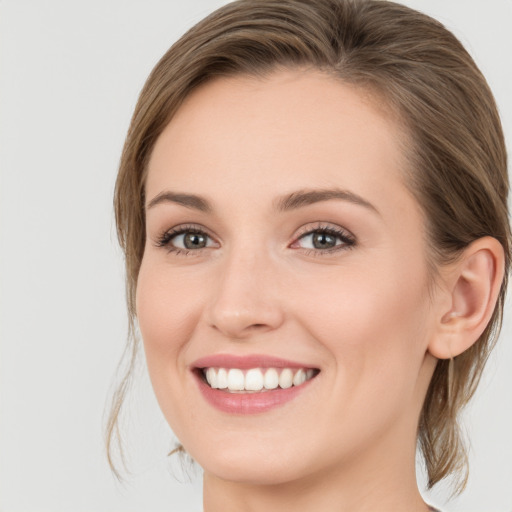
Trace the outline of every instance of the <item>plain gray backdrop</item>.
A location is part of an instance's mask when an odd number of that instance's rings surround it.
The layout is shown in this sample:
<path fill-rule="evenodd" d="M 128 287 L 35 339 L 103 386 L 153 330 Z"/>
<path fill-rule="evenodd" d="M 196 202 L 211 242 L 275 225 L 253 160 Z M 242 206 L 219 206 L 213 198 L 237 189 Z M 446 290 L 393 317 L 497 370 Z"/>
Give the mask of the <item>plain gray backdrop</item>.
<path fill-rule="evenodd" d="M 189 512 L 202 510 L 200 473 L 192 483 L 180 483 L 172 474 L 180 471 L 166 455 L 173 439 L 153 396 L 143 364 L 131 397 L 124 431 L 133 474 L 124 487 L 115 483 L 103 452 L 102 427 L 104 406 L 127 334 L 122 259 L 114 234 L 112 195 L 121 148 L 137 95 L 154 64 L 183 31 L 226 1 L 120 0 L 1 0 L 0 5 L 0 463 L 0 512 Z M 447 511 L 486 512 L 512 511 L 512 313 L 509 299 L 504 330 L 474 401 L 465 416 L 465 426 L 471 439 L 471 475 L 467 490 L 457 499 L 447 503 L 447 485 L 425 494 L 427 500 Z M 441 19 L 460 38 L 484 72 L 496 96 L 510 148 L 512 140 L 512 1 L 504 0 L 406 0 L 406 4 Z"/>

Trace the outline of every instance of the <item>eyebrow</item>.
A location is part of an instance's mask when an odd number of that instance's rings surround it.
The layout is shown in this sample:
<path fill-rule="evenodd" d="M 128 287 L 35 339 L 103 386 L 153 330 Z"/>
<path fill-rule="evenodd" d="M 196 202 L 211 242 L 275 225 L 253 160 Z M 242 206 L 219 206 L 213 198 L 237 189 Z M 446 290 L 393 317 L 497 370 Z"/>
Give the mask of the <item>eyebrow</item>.
<path fill-rule="evenodd" d="M 346 201 L 366 208 L 378 214 L 380 213 L 374 205 L 362 197 L 350 191 L 337 188 L 332 189 L 323 189 L 301 190 L 297 191 L 278 199 L 275 205 L 276 210 L 283 212 L 299 208 L 319 202 L 336 199 Z"/>
<path fill-rule="evenodd" d="M 153 198 L 146 206 L 146 210 L 150 209 L 161 203 L 169 203 L 167 202 L 178 204 L 191 209 L 195 209 L 207 213 L 212 211 L 212 208 L 208 201 L 200 196 L 191 194 L 180 193 L 176 193 L 168 191 L 164 191 Z"/>
<path fill-rule="evenodd" d="M 277 199 L 274 203 L 275 210 L 279 212 L 284 212 L 304 207 L 316 203 L 335 199 L 349 202 L 366 208 L 378 214 L 377 208 L 370 202 L 358 195 L 350 191 L 336 188 L 332 189 L 306 189 L 293 192 Z M 147 204 L 146 209 L 150 209 L 161 203 L 173 203 L 178 204 L 187 208 L 194 209 L 202 212 L 209 213 L 213 211 L 211 204 L 203 197 L 193 194 L 179 193 L 168 191 L 164 191 L 157 195 Z"/>

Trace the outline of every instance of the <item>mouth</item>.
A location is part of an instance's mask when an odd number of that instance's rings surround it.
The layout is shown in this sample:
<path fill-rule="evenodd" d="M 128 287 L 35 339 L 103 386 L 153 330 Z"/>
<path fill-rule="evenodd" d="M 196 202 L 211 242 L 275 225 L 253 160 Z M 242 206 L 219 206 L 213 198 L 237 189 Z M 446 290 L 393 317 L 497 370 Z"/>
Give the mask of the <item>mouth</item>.
<path fill-rule="evenodd" d="M 299 400 L 301 396 L 311 397 L 307 400 L 315 400 L 307 390 L 315 386 L 320 369 L 297 362 L 266 355 L 255 354 L 242 356 L 231 354 L 215 354 L 196 360 L 190 368 L 203 398 L 216 409 L 224 413 L 243 415 L 267 412 L 275 408 L 279 408 L 292 401 Z"/>
<path fill-rule="evenodd" d="M 300 368 L 279 367 L 255 368 L 244 369 L 240 368 L 208 367 L 198 368 L 199 376 L 210 388 L 229 393 L 248 394 L 269 392 L 275 390 L 282 390 L 301 386 L 315 377 L 319 373 L 318 369 L 304 367 Z"/>
<path fill-rule="evenodd" d="M 254 355 L 242 356 L 223 354 L 216 354 L 196 361 L 191 368 L 201 394 L 210 405 L 224 413 L 243 415 L 265 412 L 282 406 L 300 396 L 309 396 L 306 390 L 311 387 L 319 374 L 320 369 L 292 361 L 264 355 Z"/>

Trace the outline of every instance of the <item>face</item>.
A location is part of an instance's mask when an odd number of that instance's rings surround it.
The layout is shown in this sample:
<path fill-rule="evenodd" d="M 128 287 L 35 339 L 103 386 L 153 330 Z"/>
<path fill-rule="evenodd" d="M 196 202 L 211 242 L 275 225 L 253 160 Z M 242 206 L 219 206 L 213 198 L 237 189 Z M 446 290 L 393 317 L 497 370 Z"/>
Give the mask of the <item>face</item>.
<path fill-rule="evenodd" d="M 156 142 L 150 161 L 146 186 L 147 239 L 137 287 L 137 314 L 152 384 L 163 413 L 183 446 L 208 474 L 242 482 L 275 483 L 308 477 L 327 470 L 336 471 L 407 448 L 414 452 L 416 428 L 421 405 L 433 368 L 426 349 L 432 332 L 432 303 L 429 297 L 424 224 L 418 204 L 402 182 L 405 161 L 399 149 L 400 129 L 369 95 L 314 71 L 280 71 L 262 80 L 247 77 L 223 78 L 206 85 L 191 94 Z"/>

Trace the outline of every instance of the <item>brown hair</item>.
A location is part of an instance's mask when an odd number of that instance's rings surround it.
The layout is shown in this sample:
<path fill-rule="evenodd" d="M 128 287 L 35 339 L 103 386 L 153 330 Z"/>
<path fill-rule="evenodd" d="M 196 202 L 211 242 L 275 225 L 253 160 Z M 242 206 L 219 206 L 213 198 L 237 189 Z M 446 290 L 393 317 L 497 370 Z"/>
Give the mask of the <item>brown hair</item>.
<path fill-rule="evenodd" d="M 118 433 L 117 420 L 134 367 L 138 342 L 134 335 L 135 315 L 135 290 L 145 244 L 144 186 L 147 163 L 157 139 L 184 100 L 196 87 L 214 78 L 236 74 L 259 76 L 280 67 L 307 67 L 321 70 L 345 82 L 376 92 L 398 116 L 409 135 L 405 149 L 411 169 L 406 177 L 408 185 L 423 209 L 427 226 L 430 264 L 434 275 L 437 267 L 454 259 L 474 240 L 488 235 L 496 238 L 505 249 L 505 277 L 491 321 L 478 341 L 468 350 L 455 358 L 450 373 L 448 360 L 438 361 L 423 407 L 418 428 L 418 443 L 426 463 L 429 488 L 449 474 L 454 473 L 460 477 L 458 491 L 463 490 L 467 476 L 467 458 L 457 424 L 458 413 L 473 395 L 500 328 L 511 255 L 511 237 L 507 208 L 508 182 L 504 138 L 494 99 L 484 78 L 463 46 L 441 23 L 402 5 L 382 0 L 238 0 L 219 9 L 192 28 L 165 54 L 153 70 L 142 91 L 132 119 L 121 159 L 114 200 L 118 237 L 126 256 L 127 298 L 130 320 L 130 334 L 127 349 L 130 365 L 113 397 L 106 433 L 109 460 L 114 471 L 111 456 L 111 443 Z"/>

